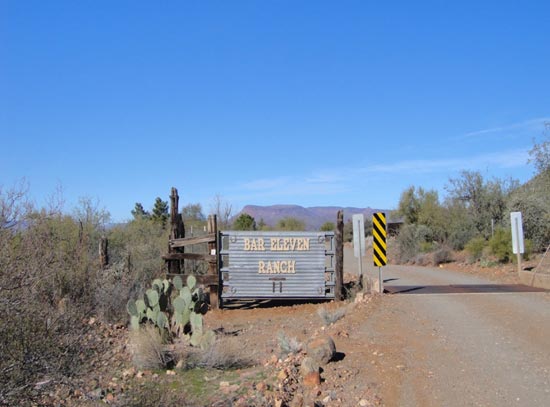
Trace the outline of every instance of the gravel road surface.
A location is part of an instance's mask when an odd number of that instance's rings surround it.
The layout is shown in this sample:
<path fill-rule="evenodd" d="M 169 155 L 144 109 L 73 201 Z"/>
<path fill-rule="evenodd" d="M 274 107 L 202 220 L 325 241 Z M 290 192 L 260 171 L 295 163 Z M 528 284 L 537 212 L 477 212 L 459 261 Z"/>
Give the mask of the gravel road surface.
<path fill-rule="evenodd" d="M 436 268 L 388 266 L 382 269 L 386 288 L 398 294 L 385 294 L 376 312 L 358 328 L 370 347 L 378 346 L 379 350 L 373 353 L 371 363 L 373 368 L 367 381 L 376 383 L 385 405 L 408 406 L 550 406 L 550 292 L 518 292 L 517 286 L 501 285 L 478 276 Z M 345 248 L 345 267 L 347 272 L 357 272 L 358 266 L 351 249 Z M 378 272 L 371 264 L 370 258 L 364 258 L 364 269 L 367 275 L 377 276 Z"/>

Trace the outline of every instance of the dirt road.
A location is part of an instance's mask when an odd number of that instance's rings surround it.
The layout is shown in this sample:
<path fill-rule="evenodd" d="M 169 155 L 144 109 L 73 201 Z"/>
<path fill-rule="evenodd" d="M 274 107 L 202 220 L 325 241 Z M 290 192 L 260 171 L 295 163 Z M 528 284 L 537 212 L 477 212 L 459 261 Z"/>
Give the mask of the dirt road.
<path fill-rule="evenodd" d="M 438 268 L 387 266 L 383 270 L 384 287 L 401 294 L 385 294 L 372 315 L 357 326 L 358 332 L 373 351 L 370 356 L 372 365 L 377 367 L 368 371 L 370 383 L 374 383 L 386 406 L 550 406 L 550 293 L 541 292 L 515 292 L 513 287 L 500 285 L 480 277 Z M 352 252 L 346 251 L 347 272 L 353 270 Z M 368 274 L 377 276 L 377 272 L 366 259 L 364 265 Z"/>

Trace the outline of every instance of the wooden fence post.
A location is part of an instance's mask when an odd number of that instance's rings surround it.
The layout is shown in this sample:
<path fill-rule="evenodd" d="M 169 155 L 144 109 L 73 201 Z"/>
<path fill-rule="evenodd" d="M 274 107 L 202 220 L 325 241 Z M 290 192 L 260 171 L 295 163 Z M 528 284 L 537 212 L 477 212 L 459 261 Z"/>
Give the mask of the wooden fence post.
<path fill-rule="evenodd" d="M 210 304 L 213 309 L 218 309 L 220 305 L 219 295 L 220 291 L 220 280 L 218 270 L 218 260 L 219 256 L 218 249 L 218 234 L 217 215 L 209 215 L 208 219 L 207 232 L 215 235 L 215 242 L 211 243 L 208 243 L 208 248 L 209 254 L 215 254 L 215 259 L 208 262 L 209 265 L 208 274 L 217 276 L 217 285 L 210 285 Z"/>
<path fill-rule="evenodd" d="M 343 211 L 339 210 L 337 214 L 337 223 L 335 233 L 335 297 L 336 301 L 341 301 L 343 298 L 343 263 L 344 259 L 343 252 L 343 232 L 344 228 Z"/>
<path fill-rule="evenodd" d="M 182 215 L 178 213 L 179 203 L 179 196 L 176 188 L 172 187 L 171 191 L 170 200 L 170 239 L 185 238 L 185 230 Z M 184 260 L 168 260 L 168 272 L 171 274 L 178 274 L 182 273 L 182 267 L 184 269 Z M 184 248 L 172 248 L 169 244 L 168 253 L 184 252 Z"/>
<path fill-rule="evenodd" d="M 99 252 L 100 266 L 103 271 L 108 265 L 109 263 L 108 242 L 108 239 L 104 236 L 102 236 L 99 243 Z"/>

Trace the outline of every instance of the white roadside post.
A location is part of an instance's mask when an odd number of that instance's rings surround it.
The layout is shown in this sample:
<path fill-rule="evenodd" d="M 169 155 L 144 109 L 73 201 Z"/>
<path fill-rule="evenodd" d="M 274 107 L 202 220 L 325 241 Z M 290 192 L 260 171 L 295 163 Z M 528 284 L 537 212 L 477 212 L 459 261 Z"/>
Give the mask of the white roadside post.
<path fill-rule="evenodd" d="M 362 259 L 365 254 L 365 242 L 364 219 L 364 214 L 356 214 L 352 216 L 353 228 L 354 255 L 354 256 L 358 258 L 359 280 L 359 283 L 362 288 L 363 282 Z"/>
<path fill-rule="evenodd" d="M 521 254 L 524 253 L 524 239 L 522 221 L 522 212 L 511 212 L 511 221 L 512 241 L 512 245 L 513 253 L 517 255 L 518 271 L 518 275 L 521 270 Z"/>

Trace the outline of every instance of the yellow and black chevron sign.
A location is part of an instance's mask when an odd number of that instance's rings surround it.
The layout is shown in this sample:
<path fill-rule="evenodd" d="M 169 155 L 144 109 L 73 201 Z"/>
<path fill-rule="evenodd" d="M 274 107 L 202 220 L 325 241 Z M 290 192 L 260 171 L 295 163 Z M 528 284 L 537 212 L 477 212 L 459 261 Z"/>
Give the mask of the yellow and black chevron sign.
<path fill-rule="evenodd" d="M 373 214 L 373 255 L 374 265 L 378 267 L 384 266 L 387 264 L 386 249 L 386 222 L 385 213 L 379 212 Z"/>

